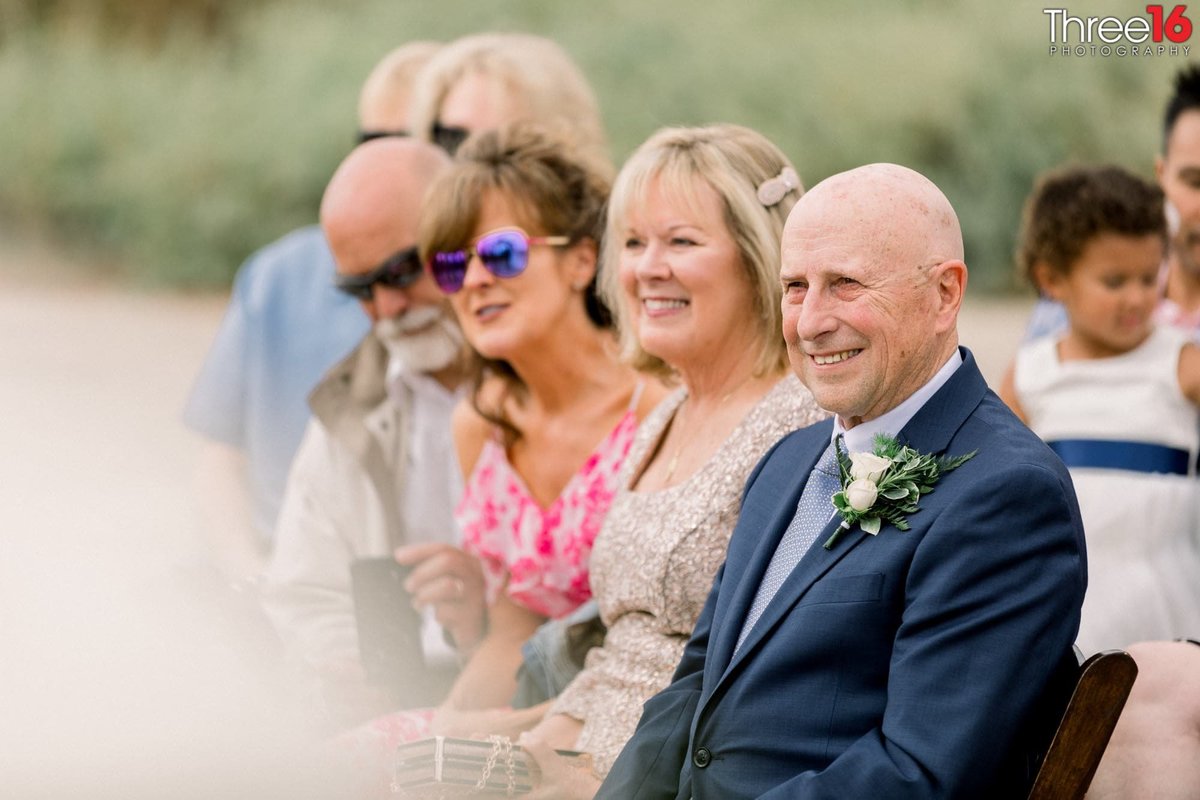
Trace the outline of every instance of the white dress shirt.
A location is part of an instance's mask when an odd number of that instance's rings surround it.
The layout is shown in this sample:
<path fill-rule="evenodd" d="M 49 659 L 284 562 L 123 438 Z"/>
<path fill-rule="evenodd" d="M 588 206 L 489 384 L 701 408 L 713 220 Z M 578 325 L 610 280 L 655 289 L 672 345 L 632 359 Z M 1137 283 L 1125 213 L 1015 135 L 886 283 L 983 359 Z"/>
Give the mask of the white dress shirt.
<path fill-rule="evenodd" d="M 960 352 L 956 347 L 950 358 L 931 379 L 896 407 L 877 418 L 859 424 L 848 430 L 844 427 L 840 417 L 835 415 L 832 438 L 842 434 L 846 452 L 873 452 L 875 435 L 881 433 L 895 437 L 911 419 L 940 388 L 944 385 L 963 362 Z"/>
<path fill-rule="evenodd" d="M 425 374 L 401 371 L 393 359 L 388 368 L 388 392 L 394 402 L 403 402 L 401 395 L 407 390 L 409 402 L 407 440 L 408 463 L 401 502 L 406 531 L 411 542 L 444 542 L 459 546 L 462 538 L 453 517 L 453 511 L 462 497 L 463 483 L 448 421 L 463 392 L 448 390 L 436 380 Z M 426 662 L 429 666 L 457 661 L 457 653 L 447 644 L 442 627 L 434 620 L 434 607 L 427 607 L 423 614 L 422 641 Z"/>

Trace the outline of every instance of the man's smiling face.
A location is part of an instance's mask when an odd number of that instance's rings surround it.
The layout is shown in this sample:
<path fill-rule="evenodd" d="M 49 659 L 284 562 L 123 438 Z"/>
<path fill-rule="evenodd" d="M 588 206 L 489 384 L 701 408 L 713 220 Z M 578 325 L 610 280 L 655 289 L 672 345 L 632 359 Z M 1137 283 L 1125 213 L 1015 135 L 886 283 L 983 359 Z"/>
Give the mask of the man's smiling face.
<path fill-rule="evenodd" d="M 782 249 L 783 331 L 793 368 L 823 408 L 838 414 L 846 428 L 882 415 L 910 396 L 936 373 L 956 344 L 954 329 L 957 301 L 947 304 L 945 270 L 966 272 L 939 203 L 926 202 L 924 186 L 904 187 L 904 177 L 865 168 L 833 178 L 801 199 L 787 222 Z"/>

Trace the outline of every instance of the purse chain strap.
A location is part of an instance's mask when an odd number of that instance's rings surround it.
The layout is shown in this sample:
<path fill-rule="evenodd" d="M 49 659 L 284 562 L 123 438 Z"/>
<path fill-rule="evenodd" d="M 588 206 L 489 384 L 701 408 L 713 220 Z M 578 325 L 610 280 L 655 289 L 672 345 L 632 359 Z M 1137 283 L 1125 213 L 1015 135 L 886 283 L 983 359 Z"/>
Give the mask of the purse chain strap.
<path fill-rule="evenodd" d="M 512 742 L 509 737 L 498 735 L 489 735 L 488 739 L 493 745 L 492 750 L 485 762 L 481 776 L 475 787 L 478 792 L 485 789 L 498 759 L 503 755 L 505 761 L 506 777 L 506 789 L 505 796 L 511 797 L 515 795 L 515 762 Z"/>

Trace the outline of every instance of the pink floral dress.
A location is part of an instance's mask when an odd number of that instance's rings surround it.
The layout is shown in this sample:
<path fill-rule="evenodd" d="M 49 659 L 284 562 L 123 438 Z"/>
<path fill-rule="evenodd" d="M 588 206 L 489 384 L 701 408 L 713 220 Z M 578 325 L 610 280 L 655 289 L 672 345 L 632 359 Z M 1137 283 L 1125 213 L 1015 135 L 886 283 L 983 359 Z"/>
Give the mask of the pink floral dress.
<path fill-rule="evenodd" d="M 486 441 L 454 515 L 463 535 L 463 549 L 479 558 L 483 566 L 489 605 L 504 591 L 511 600 L 551 619 L 565 616 L 591 597 L 587 566 L 594 540 L 616 492 L 616 478 L 630 447 L 638 423 L 632 407 L 573 475 L 560 494 L 546 509 L 540 506 L 512 466 L 498 440 Z"/>
<path fill-rule="evenodd" d="M 594 541 L 617 490 L 618 477 L 639 425 L 635 410 L 643 387 L 640 382 L 624 415 L 569 480 L 557 498 L 546 509 L 540 506 L 510 463 L 499 438 L 487 440 L 467 482 L 455 516 L 463 536 L 463 549 L 481 559 L 490 605 L 504 592 L 515 602 L 539 614 L 555 618 L 565 616 L 591 598 L 588 563 Z M 379 786 L 383 761 L 390 772 L 390 755 L 397 745 L 429 735 L 434 709 L 412 709 L 380 717 L 339 737 L 334 747 L 348 749 L 370 786 Z"/>

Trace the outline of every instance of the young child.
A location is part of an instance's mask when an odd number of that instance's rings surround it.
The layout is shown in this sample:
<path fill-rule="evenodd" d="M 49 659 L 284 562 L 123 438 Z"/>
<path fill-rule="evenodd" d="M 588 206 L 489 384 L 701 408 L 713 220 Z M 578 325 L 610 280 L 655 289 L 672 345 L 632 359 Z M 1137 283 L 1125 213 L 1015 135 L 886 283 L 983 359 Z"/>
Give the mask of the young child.
<path fill-rule="evenodd" d="M 1023 344 L 999 392 L 1011 408 L 1056 451 L 1070 469 L 1079 500 L 1087 539 L 1089 581 L 1077 643 L 1085 654 L 1127 646 L 1139 640 L 1200 636 L 1200 486 L 1196 478 L 1200 416 L 1200 349 L 1177 329 L 1153 326 L 1152 316 L 1158 299 L 1157 277 L 1164 254 L 1166 231 L 1161 190 L 1116 166 L 1068 168 L 1043 177 L 1026 203 L 1018 258 L 1021 268 L 1042 293 L 1064 305 L 1069 321 L 1067 332 Z"/>

